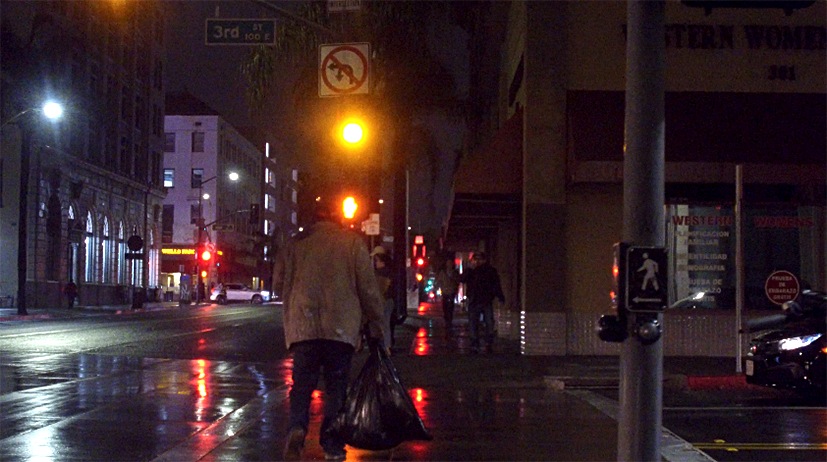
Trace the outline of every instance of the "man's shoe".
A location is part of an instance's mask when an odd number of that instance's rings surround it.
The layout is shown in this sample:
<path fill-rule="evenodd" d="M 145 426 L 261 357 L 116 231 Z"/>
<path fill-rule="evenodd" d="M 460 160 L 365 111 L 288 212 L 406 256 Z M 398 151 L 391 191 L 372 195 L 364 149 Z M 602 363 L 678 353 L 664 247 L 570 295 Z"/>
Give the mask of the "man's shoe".
<path fill-rule="evenodd" d="M 301 461 L 301 454 L 304 444 L 306 432 L 303 428 L 295 427 L 288 432 L 283 457 L 285 461 Z"/>
<path fill-rule="evenodd" d="M 326 448 L 324 452 L 325 460 L 330 461 L 344 461 L 346 458 L 346 451 L 343 449 L 335 449 L 331 450 Z"/>

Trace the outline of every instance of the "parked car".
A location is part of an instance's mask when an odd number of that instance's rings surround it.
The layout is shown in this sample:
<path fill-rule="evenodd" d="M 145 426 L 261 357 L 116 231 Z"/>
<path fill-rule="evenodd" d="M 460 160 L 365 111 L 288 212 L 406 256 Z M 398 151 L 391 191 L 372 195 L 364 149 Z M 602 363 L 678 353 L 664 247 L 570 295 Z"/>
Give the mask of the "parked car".
<path fill-rule="evenodd" d="M 796 301 L 784 303 L 784 313 L 751 320 L 747 324 L 745 332 L 768 331 L 750 340 L 750 349 L 745 358 L 745 373 L 747 383 L 769 387 L 788 389 L 804 394 L 823 397 L 825 393 L 825 378 L 827 378 L 827 337 L 826 331 L 827 294 L 806 290 L 800 294 Z"/>
<path fill-rule="evenodd" d="M 233 283 L 228 283 L 224 284 L 220 284 L 212 289 L 210 296 L 210 300 L 220 304 L 225 304 L 231 302 L 249 302 L 255 304 L 260 304 L 269 301 L 270 297 L 269 291 L 261 290 L 254 290 L 243 284 Z"/>

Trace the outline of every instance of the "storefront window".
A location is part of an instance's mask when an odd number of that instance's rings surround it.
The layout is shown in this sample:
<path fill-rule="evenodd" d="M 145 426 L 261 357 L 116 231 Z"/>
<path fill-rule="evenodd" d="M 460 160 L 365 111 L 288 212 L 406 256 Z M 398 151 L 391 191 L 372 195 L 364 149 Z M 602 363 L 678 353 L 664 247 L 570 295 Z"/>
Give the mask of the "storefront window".
<path fill-rule="evenodd" d="M 799 291 L 824 278 L 824 268 L 818 263 L 824 261 L 825 209 L 819 206 L 755 205 L 744 207 L 742 227 L 744 286 L 744 309 L 763 310 L 778 309 L 784 298 L 769 293 L 768 284 L 773 274 L 789 271 L 795 278 L 788 287 Z M 669 295 L 670 305 L 681 308 L 706 309 L 734 309 L 736 305 L 736 250 L 737 242 L 734 206 L 714 206 L 673 204 L 667 206 L 666 214 L 667 246 L 670 258 L 670 280 Z"/>

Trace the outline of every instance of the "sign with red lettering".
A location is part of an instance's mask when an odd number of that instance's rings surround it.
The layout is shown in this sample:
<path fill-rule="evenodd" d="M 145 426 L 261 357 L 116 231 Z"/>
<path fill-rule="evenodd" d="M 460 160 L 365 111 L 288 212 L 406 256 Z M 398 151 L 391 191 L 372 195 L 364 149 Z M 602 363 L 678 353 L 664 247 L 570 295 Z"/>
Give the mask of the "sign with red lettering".
<path fill-rule="evenodd" d="M 797 297 L 800 289 L 799 283 L 795 275 L 788 271 L 780 270 L 772 273 L 767 279 L 765 283 L 765 292 L 770 301 L 775 304 L 781 305 L 785 302 L 793 300 Z"/>

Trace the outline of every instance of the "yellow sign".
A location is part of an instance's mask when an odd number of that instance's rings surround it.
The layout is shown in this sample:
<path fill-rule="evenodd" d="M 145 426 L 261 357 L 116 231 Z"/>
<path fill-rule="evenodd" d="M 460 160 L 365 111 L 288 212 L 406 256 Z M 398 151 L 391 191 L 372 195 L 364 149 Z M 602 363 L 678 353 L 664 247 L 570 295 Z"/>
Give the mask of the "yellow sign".
<path fill-rule="evenodd" d="M 195 255 L 195 249 L 191 248 L 162 248 L 161 253 L 164 255 Z"/>

